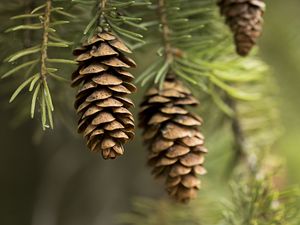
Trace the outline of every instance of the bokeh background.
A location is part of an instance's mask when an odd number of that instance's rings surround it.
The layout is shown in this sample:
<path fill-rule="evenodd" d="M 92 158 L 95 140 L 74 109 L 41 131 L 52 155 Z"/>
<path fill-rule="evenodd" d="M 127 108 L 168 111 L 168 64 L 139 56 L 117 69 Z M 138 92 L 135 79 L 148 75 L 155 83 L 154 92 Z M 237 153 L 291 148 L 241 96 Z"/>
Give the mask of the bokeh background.
<path fill-rule="evenodd" d="M 16 110 L 11 108 L 8 103 L 9 86 L 7 82 L 0 82 L 0 147 L 1 151 L 0 164 L 0 224 L 11 225 L 112 225 L 117 224 L 117 215 L 130 210 L 132 198 L 140 196 L 158 198 L 163 195 L 163 186 L 153 180 L 145 163 L 146 156 L 144 147 L 141 142 L 139 132 L 134 143 L 128 144 L 125 156 L 113 161 L 104 161 L 99 157 L 88 152 L 81 137 L 75 134 L 75 116 L 71 111 L 66 120 L 73 122 L 56 126 L 55 132 L 49 131 L 42 135 L 37 130 L 37 124 L 30 121 L 18 125 L 18 119 L 14 114 Z M 300 2 L 296 0 L 283 1 L 279 0 L 267 1 L 268 6 L 265 18 L 265 30 L 260 42 L 261 56 L 270 66 L 277 81 L 279 88 L 278 104 L 281 112 L 284 131 L 283 136 L 273 150 L 282 156 L 287 165 L 286 178 L 290 185 L 300 185 L 300 159 L 299 155 L 300 139 L 300 47 Z M 221 183 L 223 174 L 215 174 L 213 179 Z M 6 46 L 1 45 L 1 51 L 8 51 Z M 6 20 L 0 20 L 1 27 L 5 24 Z M 1 0 L 0 4 L 4 4 L 8 1 Z M 139 98 L 135 95 L 135 101 L 139 102 Z M 218 154 L 213 152 L 211 158 Z M 222 160 L 222 155 L 217 160 Z M 18 43 L 8 43 L 12 45 Z"/>

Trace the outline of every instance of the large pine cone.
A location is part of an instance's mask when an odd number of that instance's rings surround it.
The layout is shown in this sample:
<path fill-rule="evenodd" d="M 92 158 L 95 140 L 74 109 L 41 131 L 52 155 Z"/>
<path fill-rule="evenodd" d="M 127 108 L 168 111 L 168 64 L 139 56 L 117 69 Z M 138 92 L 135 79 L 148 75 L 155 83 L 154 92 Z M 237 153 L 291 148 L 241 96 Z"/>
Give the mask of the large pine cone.
<path fill-rule="evenodd" d="M 220 0 L 218 3 L 222 15 L 226 16 L 226 22 L 229 26 L 234 34 L 234 38 L 236 46 L 237 53 L 242 56 L 246 56 L 255 44 L 256 44 L 258 37 L 262 34 L 263 16 L 265 9 L 265 4 L 263 0 Z"/>
<path fill-rule="evenodd" d="M 196 176 L 205 174 L 207 170 L 203 169 L 204 155 L 208 150 L 203 146 L 204 138 L 198 128 L 202 123 L 202 119 L 196 115 L 189 112 L 185 106 L 194 106 L 198 104 L 197 100 L 192 96 L 190 91 L 180 82 L 170 78 L 165 81 L 162 89 L 152 88 L 146 93 L 146 97 L 144 101 L 141 105 L 140 120 L 140 126 L 144 129 L 143 136 L 145 142 L 149 144 L 149 154 L 148 163 L 153 169 L 152 171 L 156 178 L 165 178 L 167 191 L 171 197 L 180 202 L 186 202 L 196 197 L 197 191 L 200 187 L 200 181 Z"/>
<path fill-rule="evenodd" d="M 112 159 L 124 153 L 123 144 L 134 137 L 134 120 L 132 115 L 128 108 L 133 106 L 133 102 L 125 96 L 137 90 L 131 82 L 134 77 L 125 69 L 136 66 L 133 60 L 125 56 L 122 52 L 130 53 L 130 51 L 124 44 L 124 43 L 112 34 L 107 32 L 103 32 L 95 35 L 91 38 L 79 48 L 74 50 L 74 55 L 77 56 L 76 60 L 79 64 L 78 69 L 72 74 L 72 86 L 77 86 L 83 83 L 82 87 L 80 88 L 76 97 L 75 107 L 79 116 L 78 132 L 82 133 L 87 141 L 87 145 L 92 152 L 101 152 L 105 159 Z"/>

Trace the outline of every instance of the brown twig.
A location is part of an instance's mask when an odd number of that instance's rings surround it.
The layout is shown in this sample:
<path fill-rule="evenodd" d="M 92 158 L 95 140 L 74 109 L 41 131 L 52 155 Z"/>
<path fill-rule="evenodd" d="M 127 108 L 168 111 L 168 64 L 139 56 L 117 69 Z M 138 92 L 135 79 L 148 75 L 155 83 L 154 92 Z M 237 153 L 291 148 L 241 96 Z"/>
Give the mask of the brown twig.
<path fill-rule="evenodd" d="M 109 0 L 99 0 L 98 8 L 99 12 L 99 17 L 97 21 L 97 26 L 102 28 L 104 23 L 105 23 L 105 11 L 106 5 L 108 1 Z"/>
<path fill-rule="evenodd" d="M 246 159 L 245 140 L 244 133 L 240 121 L 237 110 L 237 106 L 235 101 L 229 97 L 226 99 L 229 106 L 230 106 L 234 113 L 234 117 L 232 119 L 232 131 L 234 138 L 234 150 L 235 150 L 231 164 L 232 165 L 230 170 L 232 170 L 238 163 L 238 162 L 243 160 Z"/>
<path fill-rule="evenodd" d="M 46 2 L 45 13 L 43 23 L 43 34 L 41 50 L 41 65 L 40 74 L 42 79 L 46 79 L 47 73 L 47 69 L 46 62 L 48 58 L 47 50 L 48 50 L 49 31 L 50 24 L 51 8 L 52 4 L 52 0 L 47 0 Z"/>
<path fill-rule="evenodd" d="M 100 9 L 103 11 L 105 8 L 107 1 L 108 0 L 101 0 L 100 5 Z"/>
<path fill-rule="evenodd" d="M 170 37 L 171 31 L 168 24 L 166 10 L 165 4 L 165 0 L 158 0 L 158 11 L 160 19 L 160 22 L 162 26 L 163 41 L 164 43 L 166 60 L 169 62 L 172 62 L 174 58 L 173 52 L 174 52 L 170 42 Z"/>

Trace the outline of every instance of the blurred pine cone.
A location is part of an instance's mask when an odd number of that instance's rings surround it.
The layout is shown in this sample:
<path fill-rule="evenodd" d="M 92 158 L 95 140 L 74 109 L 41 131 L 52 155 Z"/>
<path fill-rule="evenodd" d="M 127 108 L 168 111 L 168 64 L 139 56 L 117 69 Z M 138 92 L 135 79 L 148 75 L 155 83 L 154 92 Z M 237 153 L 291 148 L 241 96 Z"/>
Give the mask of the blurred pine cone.
<path fill-rule="evenodd" d="M 95 35 L 91 38 L 79 48 L 74 50 L 74 55 L 77 56 L 76 60 L 79 64 L 78 69 L 72 74 L 72 86 L 77 86 L 83 83 L 76 96 L 75 107 L 79 116 L 78 132 L 82 133 L 87 141 L 87 145 L 92 152 L 101 152 L 105 159 L 112 159 L 124 153 L 123 144 L 134 137 L 134 119 L 128 108 L 133 106 L 133 102 L 125 96 L 137 90 L 131 82 L 134 77 L 125 69 L 136 66 L 135 62 L 131 59 L 125 56 L 122 52 L 130 53 L 130 51 L 124 44 L 124 43 L 112 34 L 107 32 L 103 32 Z"/>
<path fill-rule="evenodd" d="M 184 87 L 182 83 L 169 77 L 165 82 L 162 89 L 152 88 L 147 92 L 144 102 L 141 104 L 140 121 L 140 126 L 144 129 L 143 136 L 144 141 L 149 144 L 149 154 L 148 163 L 153 168 L 152 172 L 156 178 L 165 178 L 166 188 L 171 197 L 180 202 L 186 202 L 196 197 L 197 191 L 200 187 L 200 181 L 196 176 L 205 174 L 207 170 L 203 169 L 204 155 L 208 150 L 203 146 L 204 138 L 198 128 L 202 123 L 201 118 L 187 111 L 186 106 L 194 106 L 198 104 L 197 100 L 192 96 L 190 91 Z"/>
<path fill-rule="evenodd" d="M 239 55 L 244 56 L 248 55 L 248 54 L 252 48 L 256 43 L 258 38 L 262 32 L 263 19 L 263 15 L 265 10 L 265 4 L 263 0 L 219 0 L 218 5 L 219 5 L 221 14 L 226 17 L 226 22 L 229 26 L 234 34 L 234 38 L 236 46 L 236 50 Z"/>

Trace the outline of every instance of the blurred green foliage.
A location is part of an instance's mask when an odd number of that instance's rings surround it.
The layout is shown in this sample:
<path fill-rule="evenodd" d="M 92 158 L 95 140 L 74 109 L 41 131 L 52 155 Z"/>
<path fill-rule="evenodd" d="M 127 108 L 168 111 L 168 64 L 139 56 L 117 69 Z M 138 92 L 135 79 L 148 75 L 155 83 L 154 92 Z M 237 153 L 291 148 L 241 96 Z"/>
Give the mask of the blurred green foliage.
<path fill-rule="evenodd" d="M 266 13 L 265 26 L 265 30 L 260 43 L 262 56 L 263 58 L 270 66 L 279 86 L 280 95 L 279 97 L 281 116 L 284 128 L 285 129 L 283 137 L 279 140 L 278 144 L 274 150 L 285 157 L 287 162 L 289 182 L 293 184 L 300 184 L 299 163 L 299 158 L 296 157 L 300 143 L 300 117 L 298 116 L 300 111 L 299 95 L 300 85 L 300 63 L 299 65 L 300 50 L 299 46 L 300 40 L 300 17 L 299 12 L 300 2 L 296 0 L 284 1 L 274 0 L 276 1 L 267 1 L 268 9 Z"/>

